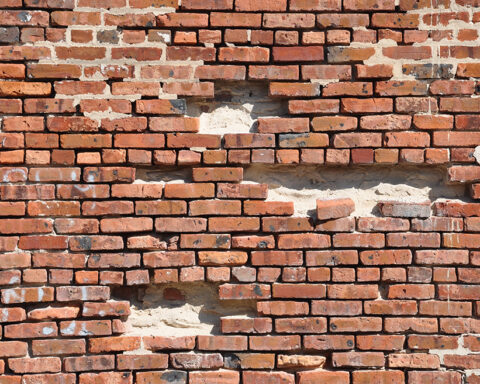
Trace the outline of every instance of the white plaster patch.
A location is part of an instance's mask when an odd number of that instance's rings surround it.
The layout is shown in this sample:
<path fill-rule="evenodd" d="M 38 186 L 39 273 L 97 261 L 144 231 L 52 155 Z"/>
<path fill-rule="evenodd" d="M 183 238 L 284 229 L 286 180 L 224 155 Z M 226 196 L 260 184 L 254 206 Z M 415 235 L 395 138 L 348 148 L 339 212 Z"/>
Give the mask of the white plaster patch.
<path fill-rule="evenodd" d="M 294 167 L 254 166 L 245 169 L 244 177 L 245 183 L 264 183 L 269 184 L 268 201 L 294 201 L 295 216 L 304 216 L 315 213 L 316 199 L 344 198 L 348 197 L 353 199 L 356 205 L 355 216 L 371 216 L 375 214 L 375 207 L 379 201 L 390 200 L 409 202 L 421 202 L 427 200 L 435 201 L 441 199 L 462 199 L 465 194 L 465 187 L 461 185 L 447 185 L 444 180 L 445 170 L 440 168 L 423 167 L 321 167 L 299 166 Z"/>
<path fill-rule="evenodd" d="M 245 301 L 232 303 L 218 300 L 218 285 L 202 283 L 184 283 L 178 284 L 149 286 L 146 290 L 142 301 L 131 301 L 131 313 L 126 322 L 126 335 L 147 336 L 178 336 L 207 335 L 219 333 L 221 317 L 230 316 L 255 317 L 255 306 L 254 302 Z M 164 300 L 164 292 L 166 288 L 178 289 L 185 298 L 184 300 Z"/>
<path fill-rule="evenodd" d="M 200 133 L 215 134 L 238 133 L 243 133 L 256 132 L 255 122 L 260 117 L 277 117 L 286 113 L 287 109 L 283 101 L 273 99 L 268 96 L 268 82 L 215 82 L 215 100 L 188 99 L 187 112 L 187 116 L 199 117 L 200 121 Z"/>

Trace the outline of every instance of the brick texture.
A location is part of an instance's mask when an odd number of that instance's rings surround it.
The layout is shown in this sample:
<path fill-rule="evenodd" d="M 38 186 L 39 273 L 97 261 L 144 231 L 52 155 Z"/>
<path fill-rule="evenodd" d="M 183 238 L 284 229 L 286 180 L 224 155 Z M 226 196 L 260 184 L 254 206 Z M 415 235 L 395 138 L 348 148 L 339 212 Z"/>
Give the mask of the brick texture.
<path fill-rule="evenodd" d="M 473 0 L 181 0 L 45 0 L 0 0 L 0 384 L 205 384 L 305 384 L 318 383 L 359 384 L 480 384 L 480 321 L 480 202 L 480 168 L 473 155 L 480 142 L 480 54 L 479 39 L 480 2 Z M 295 217 L 293 203 L 269 201 L 267 185 L 243 183 L 244 167 L 254 164 L 331 166 L 418 165 L 442 167 L 447 182 L 464 185 L 472 202 L 379 202 L 377 217 L 353 217 L 354 205 L 350 198 L 311 202 L 315 217 Z M 150 284 L 193 283 L 201 281 L 214 285 L 220 301 L 255 303 L 256 317 L 220 319 L 220 329 L 214 335 L 160 336 L 130 336 L 125 327 L 132 297 Z M 281 117 L 261 117 L 250 133 L 229 132 L 224 135 L 201 132 L 200 118 L 187 115 L 187 99 L 211 101 L 225 97 L 215 91 L 218 82 L 261 81 L 270 98 L 285 106 Z M 135 183 L 138 172 L 172 170 L 186 168 L 186 183 Z"/>

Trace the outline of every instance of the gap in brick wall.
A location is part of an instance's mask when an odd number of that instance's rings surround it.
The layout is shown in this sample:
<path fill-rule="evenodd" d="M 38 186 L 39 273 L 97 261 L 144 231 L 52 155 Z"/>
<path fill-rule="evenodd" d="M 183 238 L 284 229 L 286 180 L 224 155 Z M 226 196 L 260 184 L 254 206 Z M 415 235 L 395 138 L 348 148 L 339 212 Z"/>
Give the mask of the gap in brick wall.
<path fill-rule="evenodd" d="M 256 302 L 251 300 L 231 301 L 219 300 L 218 285 L 211 283 L 183 283 L 151 285 L 144 288 L 123 287 L 116 290 L 114 294 L 117 298 L 130 301 L 131 312 L 126 321 L 126 335 L 157 336 L 183 336 L 220 334 L 220 319 L 225 316 L 246 317 L 255 317 L 256 311 Z M 240 266 L 238 273 L 242 273 Z"/>
<path fill-rule="evenodd" d="M 449 199 L 465 201 L 471 201 L 466 192 L 465 184 L 446 184 L 446 171 L 445 167 L 400 165 L 392 166 L 317 166 L 297 164 L 293 166 L 281 165 L 258 165 L 244 166 L 244 183 L 256 183 L 269 185 L 267 201 L 294 201 L 295 216 L 310 216 L 315 217 L 315 200 L 349 197 L 353 199 L 356 205 L 355 216 L 366 216 L 379 215 L 376 206 L 380 201 L 389 200 L 409 202 L 438 201 Z M 175 183 L 192 182 L 191 167 L 182 168 L 141 168 L 137 169 L 136 183 Z"/>
<path fill-rule="evenodd" d="M 167 183 L 192 182 L 192 167 L 160 167 L 138 168 L 136 170 L 136 178 L 135 183 Z"/>
<path fill-rule="evenodd" d="M 268 94 L 268 82 L 264 81 L 255 81 L 221 82 L 215 82 L 215 99 L 187 98 L 187 116 L 200 117 L 200 133 L 216 134 L 256 132 L 256 122 L 259 117 L 276 117 L 288 114 L 287 102 L 284 100 L 271 98 Z"/>
<path fill-rule="evenodd" d="M 265 183 L 269 185 L 268 201 L 294 201 L 295 216 L 315 216 L 315 200 L 350 197 L 354 200 L 356 208 L 353 216 L 370 216 L 378 214 L 376 207 L 379 201 L 388 200 L 411 202 L 433 201 L 445 199 L 466 200 L 465 185 L 446 184 L 445 180 L 446 170 L 441 167 L 415 166 L 385 166 L 329 167 L 301 165 L 283 166 L 254 165 L 245 169 L 244 180 L 257 183 Z"/>

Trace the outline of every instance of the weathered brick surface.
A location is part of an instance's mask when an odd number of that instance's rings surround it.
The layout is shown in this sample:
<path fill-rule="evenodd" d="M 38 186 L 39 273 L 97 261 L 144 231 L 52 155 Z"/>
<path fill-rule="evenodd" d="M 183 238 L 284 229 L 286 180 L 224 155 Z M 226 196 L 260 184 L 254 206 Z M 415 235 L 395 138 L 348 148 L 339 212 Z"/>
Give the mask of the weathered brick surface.
<path fill-rule="evenodd" d="M 480 2 L 471 0 L 155 0 L 23 0 L 0 0 L 0 384 L 151 384 L 155 383 L 290 384 L 330 383 L 349 384 L 472 384 L 480 382 L 480 322 L 480 203 L 380 201 L 376 217 L 355 217 L 355 204 L 348 197 L 312 202 L 313 217 L 296 217 L 293 202 L 267 200 L 268 185 L 243 183 L 244 167 L 254 164 L 337 166 L 401 166 L 407 164 L 443 167 L 448 183 L 465 185 L 473 200 L 480 198 L 480 168 L 474 155 L 480 143 L 480 49 L 478 45 Z M 130 336 L 124 323 L 131 312 L 129 300 L 150 284 L 195 283 L 203 281 L 216 286 L 219 301 L 255 303 L 256 317 L 223 317 L 217 335 Z M 203 132 L 200 117 L 188 114 L 187 99 L 205 101 L 230 99 L 228 94 L 216 94 L 216 85 L 233 81 L 248 88 L 250 80 L 263 85 L 269 97 L 284 108 L 280 117 L 259 117 L 248 134 L 229 130 L 222 135 Z M 142 183 L 139 176 L 151 171 L 157 174 L 180 167 L 186 168 L 186 182 Z"/>

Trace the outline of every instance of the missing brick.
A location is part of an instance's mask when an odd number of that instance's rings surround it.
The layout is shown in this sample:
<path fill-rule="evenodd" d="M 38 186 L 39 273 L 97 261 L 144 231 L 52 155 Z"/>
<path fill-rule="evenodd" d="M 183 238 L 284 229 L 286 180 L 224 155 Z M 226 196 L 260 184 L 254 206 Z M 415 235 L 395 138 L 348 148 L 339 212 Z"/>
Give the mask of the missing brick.
<path fill-rule="evenodd" d="M 126 335 L 143 336 L 186 336 L 220 334 L 220 321 L 222 317 L 232 316 L 237 317 L 255 317 L 256 311 L 256 301 L 244 300 L 232 302 L 219 300 L 218 285 L 200 282 L 186 283 L 181 283 L 154 285 L 150 285 L 144 288 L 134 289 L 123 288 L 116 294 L 124 299 L 128 299 L 131 303 L 131 312 L 126 321 Z"/>
<path fill-rule="evenodd" d="M 200 117 L 200 133 L 213 134 L 238 133 L 243 133 L 256 132 L 256 122 L 259 117 L 278 117 L 286 114 L 288 110 L 286 102 L 280 99 L 273 99 L 268 94 L 268 82 L 242 81 L 244 82 L 215 82 L 215 100 L 189 99 L 187 107 L 187 116 Z"/>
<path fill-rule="evenodd" d="M 164 167 L 159 168 L 136 168 L 136 178 L 134 183 L 138 184 L 145 183 L 175 183 L 192 182 L 192 171 L 191 167 L 183 167 L 185 168 L 177 167 L 172 168 Z"/>
<path fill-rule="evenodd" d="M 454 199 L 465 200 L 465 187 L 461 185 L 449 185 L 445 183 L 446 170 L 440 167 L 422 167 L 408 166 L 386 167 L 321 167 L 296 165 L 291 167 L 283 166 L 270 166 L 256 165 L 245 168 L 244 179 L 246 183 L 260 183 L 268 185 L 268 201 L 294 201 L 295 216 L 315 216 L 315 199 L 350 198 L 354 200 L 356 209 L 353 213 L 354 216 L 370 216 L 378 214 L 376 207 L 379 201 L 390 200 L 418 203 L 427 200 L 433 201 L 445 199 Z"/>

